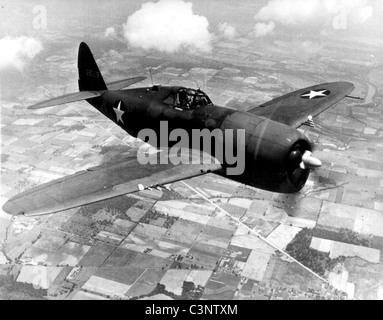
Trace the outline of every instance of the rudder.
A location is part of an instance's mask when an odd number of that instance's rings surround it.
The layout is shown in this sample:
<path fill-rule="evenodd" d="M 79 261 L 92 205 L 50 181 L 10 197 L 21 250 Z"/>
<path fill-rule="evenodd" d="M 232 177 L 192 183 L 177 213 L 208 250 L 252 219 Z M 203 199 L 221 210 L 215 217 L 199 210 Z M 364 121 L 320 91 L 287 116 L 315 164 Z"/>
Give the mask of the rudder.
<path fill-rule="evenodd" d="M 79 47 L 78 57 L 78 61 L 79 81 L 78 79 L 79 87 L 79 91 L 100 91 L 107 90 L 107 87 L 90 49 L 86 43 L 82 42 Z"/>

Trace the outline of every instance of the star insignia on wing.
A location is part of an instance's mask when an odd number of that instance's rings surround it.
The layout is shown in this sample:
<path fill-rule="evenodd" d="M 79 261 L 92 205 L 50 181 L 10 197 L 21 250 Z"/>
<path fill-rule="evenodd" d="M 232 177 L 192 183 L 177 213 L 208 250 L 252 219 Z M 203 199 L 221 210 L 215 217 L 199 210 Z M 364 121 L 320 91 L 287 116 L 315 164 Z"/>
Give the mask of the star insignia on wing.
<path fill-rule="evenodd" d="M 116 115 L 116 122 L 118 123 L 120 120 L 123 125 L 124 123 L 122 119 L 122 116 L 125 112 L 121 110 L 121 106 L 122 102 L 120 101 L 118 104 L 117 108 L 113 108 Z"/>
<path fill-rule="evenodd" d="M 309 92 L 305 93 L 301 95 L 301 98 L 312 100 L 313 99 L 321 98 L 326 97 L 330 95 L 330 91 L 328 90 L 312 90 Z"/>

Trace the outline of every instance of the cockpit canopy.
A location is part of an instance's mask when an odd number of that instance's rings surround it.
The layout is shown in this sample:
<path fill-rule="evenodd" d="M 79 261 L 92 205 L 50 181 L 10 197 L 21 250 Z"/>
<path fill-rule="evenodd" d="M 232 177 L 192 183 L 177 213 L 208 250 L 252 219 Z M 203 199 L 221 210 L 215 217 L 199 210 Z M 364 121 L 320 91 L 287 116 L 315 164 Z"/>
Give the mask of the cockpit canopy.
<path fill-rule="evenodd" d="M 171 93 L 163 102 L 175 108 L 179 108 L 185 110 L 192 110 L 209 105 L 213 105 L 210 99 L 205 93 L 198 89 L 199 90 L 185 88 L 181 88 L 176 91 Z"/>

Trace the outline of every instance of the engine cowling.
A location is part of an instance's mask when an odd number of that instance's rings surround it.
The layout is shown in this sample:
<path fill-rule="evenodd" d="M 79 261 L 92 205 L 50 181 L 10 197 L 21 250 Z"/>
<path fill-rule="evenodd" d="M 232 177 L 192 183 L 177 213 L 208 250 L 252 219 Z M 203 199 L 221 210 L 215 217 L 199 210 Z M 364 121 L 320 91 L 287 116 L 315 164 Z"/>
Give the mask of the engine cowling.
<path fill-rule="evenodd" d="M 280 123 L 251 115 L 251 119 L 246 121 L 246 138 L 245 142 L 246 158 L 246 168 L 244 174 L 238 177 L 232 176 L 230 178 L 255 187 L 273 192 L 284 193 L 295 193 L 300 191 L 305 185 L 308 179 L 311 168 L 321 166 L 321 162 L 312 156 L 312 144 L 304 134 L 295 129 Z M 232 118 L 230 123 L 226 123 L 225 128 L 233 128 L 238 125 L 238 128 L 243 128 L 245 117 L 239 116 Z M 248 120 L 249 114 L 245 114 Z"/>

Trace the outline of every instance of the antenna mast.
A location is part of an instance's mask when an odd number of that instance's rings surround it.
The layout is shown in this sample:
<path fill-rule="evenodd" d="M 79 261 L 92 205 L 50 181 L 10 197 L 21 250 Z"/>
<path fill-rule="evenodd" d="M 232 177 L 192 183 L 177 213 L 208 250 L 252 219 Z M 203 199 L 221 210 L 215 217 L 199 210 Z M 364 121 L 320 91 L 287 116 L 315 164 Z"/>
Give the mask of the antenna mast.
<path fill-rule="evenodd" d="M 149 69 L 151 81 L 152 86 L 154 86 L 153 82 L 152 71 L 153 68 L 151 66 Z"/>

